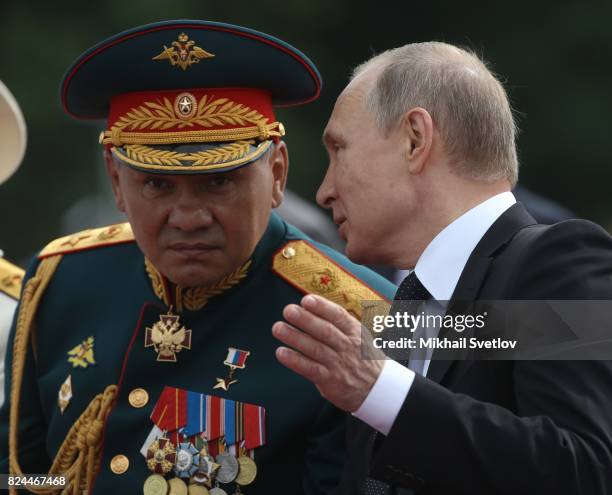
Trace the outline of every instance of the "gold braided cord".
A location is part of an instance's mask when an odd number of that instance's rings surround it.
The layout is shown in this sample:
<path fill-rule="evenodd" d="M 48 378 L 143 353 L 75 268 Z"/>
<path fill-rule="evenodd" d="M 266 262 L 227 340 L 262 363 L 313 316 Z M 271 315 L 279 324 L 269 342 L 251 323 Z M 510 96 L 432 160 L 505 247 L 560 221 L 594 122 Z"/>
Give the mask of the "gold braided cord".
<path fill-rule="evenodd" d="M 248 270 L 252 263 L 252 260 L 248 260 L 245 264 L 226 276 L 214 285 L 206 287 L 199 287 L 183 288 L 176 286 L 175 291 L 176 310 L 180 312 L 184 309 L 192 311 L 197 311 L 206 305 L 209 299 L 230 289 L 242 281 L 248 275 Z M 163 281 L 163 276 L 149 260 L 145 257 L 145 267 L 151 281 L 153 289 L 157 297 L 163 301 L 169 307 L 170 301 L 169 295 L 166 292 L 166 287 Z"/>
<path fill-rule="evenodd" d="M 126 156 L 133 160 L 143 163 L 149 164 L 182 166 L 182 162 L 192 162 L 192 165 L 197 166 L 216 164 L 239 159 L 246 155 L 254 141 L 239 141 L 218 147 L 191 153 L 183 153 L 157 149 L 141 145 L 127 145 L 124 147 Z"/>
<path fill-rule="evenodd" d="M 157 297 L 163 301 L 166 306 L 170 306 L 170 301 L 166 292 L 164 284 L 162 275 L 149 260 L 145 256 L 145 267 L 148 275 L 151 281 L 153 290 Z"/>
<path fill-rule="evenodd" d="M 143 146 L 131 145 L 126 147 L 125 154 L 120 148 L 112 147 L 111 152 L 122 161 L 140 168 L 155 170 L 190 172 L 206 171 L 237 166 L 259 159 L 271 146 L 272 141 L 264 141 L 252 152 L 235 159 L 231 157 L 238 155 L 240 144 L 236 146 L 229 145 L 220 150 L 211 149 L 193 153 L 184 153 L 164 152 Z M 224 158 L 230 161 L 218 162 Z M 185 163 L 180 161 L 184 159 Z"/>
<path fill-rule="evenodd" d="M 17 320 L 13 349 L 12 380 L 10 394 L 9 439 L 9 467 L 12 474 L 21 476 L 23 473 L 18 463 L 18 430 L 21 390 L 26 357 L 30 334 L 36 308 L 44 291 L 61 259 L 61 255 L 57 255 L 42 260 L 35 275 L 28 280 L 23 292 Z M 13 489 L 10 493 L 18 493 Z"/>
<path fill-rule="evenodd" d="M 101 137 L 100 143 L 105 145 L 122 146 L 126 144 L 161 145 L 198 143 L 234 141 L 252 139 L 265 140 L 276 137 L 284 137 L 285 129 L 282 123 L 276 122 L 268 124 L 262 121 L 258 125 L 245 127 L 174 132 L 124 132 L 121 127 L 114 126 L 109 130 L 105 130 Z"/>
<path fill-rule="evenodd" d="M 220 294 L 230 289 L 236 285 L 247 276 L 248 270 L 252 262 L 250 259 L 245 264 L 234 271 L 212 286 L 208 287 L 196 287 L 184 289 L 183 294 L 183 306 L 187 309 L 193 311 L 199 310 L 207 303 L 210 298 Z"/>
<path fill-rule="evenodd" d="M 101 440 L 104 424 L 115 400 L 117 389 L 116 385 L 109 385 L 103 393 L 96 396 L 70 429 L 58 451 L 48 475 L 65 476 L 68 482 L 64 488 L 40 488 L 29 486 L 27 490 L 41 495 L 52 494 L 89 494 L 94 473 L 98 470 L 101 460 Z M 26 355 L 29 342 L 30 334 L 37 308 L 44 292 L 62 258 L 61 254 L 42 259 L 34 277 L 28 280 L 23 293 L 18 314 L 13 350 L 12 379 L 10 395 L 9 442 L 9 468 L 12 475 L 25 476 L 18 462 L 18 430 L 21 392 Z M 9 489 L 12 495 L 18 492 L 14 489 Z"/>

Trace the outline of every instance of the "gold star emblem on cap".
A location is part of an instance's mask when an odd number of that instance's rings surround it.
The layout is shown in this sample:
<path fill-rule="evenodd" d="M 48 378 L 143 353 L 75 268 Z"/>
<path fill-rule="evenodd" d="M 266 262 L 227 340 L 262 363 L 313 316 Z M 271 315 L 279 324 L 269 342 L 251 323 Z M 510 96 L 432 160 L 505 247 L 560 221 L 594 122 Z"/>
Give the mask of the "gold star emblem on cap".
<path fill-rule="evenodd" d="M 192 105 L 188 98 L 184 97 L 180 100 L 179 104 L 181 112 L 182 113 L 189 113 L 191 109 Z"/>
<path fill-rule="evenodd" d="M 195 97 L 191 93 L 187 92 L 183 92 L 176 96 L 174 106 L 175 114 L 181 119 L 188 119 L 192 118 L 195 114 L 197 110 L 197 102 Z"/>

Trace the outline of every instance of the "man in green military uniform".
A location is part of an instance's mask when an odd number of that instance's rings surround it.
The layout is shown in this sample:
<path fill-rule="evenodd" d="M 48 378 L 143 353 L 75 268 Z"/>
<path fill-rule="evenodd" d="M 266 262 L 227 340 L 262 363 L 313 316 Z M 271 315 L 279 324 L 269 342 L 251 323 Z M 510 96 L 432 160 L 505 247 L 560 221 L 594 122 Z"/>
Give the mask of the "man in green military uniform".
<path fill-rule="evenodd" d="M 0 185 L 12 176 L 21 163 L 26 150 L 27 135 L 25 123 L 19 105 L 7 87 L 0 80 Z M 4 363 L 7 341 L 11 324 L 21 288 L 24 270 L 3 258 L 3 250 L 0 248 L 0 407 L 4 401 L 4 386 L 5 372 Z"/>
<path fill-rule="evenodd" d="M 306 236 L 270 212 L 282 202 L 288 165 L 283 125 L 274 118 L 273 105 L 297 105 L 317 98 L 322 83 L 315 67 L 302 53 L 276 38 L 241 27 L 202 21 L 171 21 L 136 28 L 105 40 L 80 56 L 67 73 L 61 89 L 65 111 L 79 118 L 107 118 L 108 124 L 100 138 L 118 208 L 127 214 L 129 223 L 85 231 L 53 241 L 42 250 L 28 272 L 11 345 L 10 399 L 0 415 L 1 472 L 63 474 L 75 493 L 191 493 L 328 493 L 336 486 L 343 462 L 344 417 L 321 398 L 314 387 L 277 364 L 274 354 L 277 345 L 269 330 L 288 303 L 298 302 L 304 293 L 319 293 L 359 316 L 362 301 L 389 298 L 395 289 L 383 279 Z"/>

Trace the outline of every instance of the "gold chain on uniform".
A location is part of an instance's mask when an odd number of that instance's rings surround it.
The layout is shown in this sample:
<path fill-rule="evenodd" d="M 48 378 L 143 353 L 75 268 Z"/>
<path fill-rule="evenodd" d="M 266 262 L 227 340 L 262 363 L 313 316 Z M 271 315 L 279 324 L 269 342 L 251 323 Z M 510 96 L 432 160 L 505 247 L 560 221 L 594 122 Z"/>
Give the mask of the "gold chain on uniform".
<path fill-rule="evenodd" d="M 220 294 L 228 290 L 236 285 L 247 276 L 248 270 L 253 260 L 246 261 L 246 263 L 213 285 L 208 287 L 199 287 L 183 288 L 179 286 L 174 286 L 174 298 L 171 298 L 168 292 L 168 287 L 164 282 L 163 276 L 149 260 L 145 257 L 145 267 L 151 281 L 153 289 L 157 297 L 161 299 L 168 307 L 173 299 L 175 300 L 175 307 L 177 312 L 181 312 L 185 309 L 192 311 L 197 311 L 206 305 L 210 298 Z"/>
<path fill-rule="evenodd" d="M 95 396 L 82 414 L 72 426 L 58 450 L 48 474 L 50 476 L 63 476 L 67 483 L 62 493 L 78 493 L 89 494 L 94 476 L 100 467 L 102 450 L 101 438 L 106 419 L 116 399 L 117 385 L 108 385 L 103 392 Z M 9 443 L 9 466 L 10 474 L 25 477 L 18 460 L 19 444 L 19 422 L 22 384 L 27 351 L 36 311 L 43 294 L 62 258 L 61 254 L 42 259 L 34 277 L 29 279 L 24 289 L 18 313 L 13 348 L 12 378 L 10 394 Z M 42 495 L 57 494 L 60 489 L 29 486 L 25 490 Z M 15 495 L 18 491 L 12 487 L 8 493 Z"/>

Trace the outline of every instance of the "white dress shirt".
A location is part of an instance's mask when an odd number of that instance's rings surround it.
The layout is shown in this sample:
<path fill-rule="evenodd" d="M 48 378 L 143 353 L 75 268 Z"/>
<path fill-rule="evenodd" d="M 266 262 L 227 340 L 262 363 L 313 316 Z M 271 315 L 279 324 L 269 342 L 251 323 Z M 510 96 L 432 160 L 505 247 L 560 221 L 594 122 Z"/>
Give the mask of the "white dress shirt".
<path fill-rule="evenodd" d="M 450 300 L 461 275 L 471 254 L 479 242 L 495 221 L 517 201 L 511 192 L 505 192 L 492 197 L 469 210 L 446 227 L 431 241 L 421 255 L 415 267 L 417 277 L 435 300 L 442 301 Z M 409 392 L 415 377 L 415 372 L 392 360 L 386 360 L 381 373 L 365 400 L 353 415 L 366 423 L 384 435 L 388 434 Z M 424 368 L 424 374 L 428 369 L 430 360 L 426 360 Z"/>

